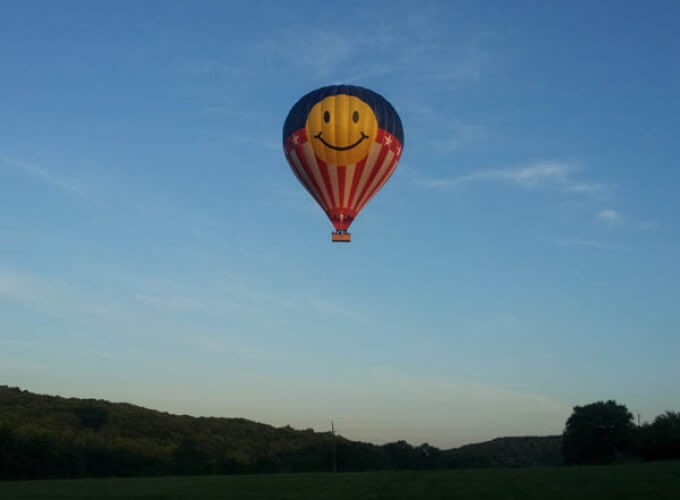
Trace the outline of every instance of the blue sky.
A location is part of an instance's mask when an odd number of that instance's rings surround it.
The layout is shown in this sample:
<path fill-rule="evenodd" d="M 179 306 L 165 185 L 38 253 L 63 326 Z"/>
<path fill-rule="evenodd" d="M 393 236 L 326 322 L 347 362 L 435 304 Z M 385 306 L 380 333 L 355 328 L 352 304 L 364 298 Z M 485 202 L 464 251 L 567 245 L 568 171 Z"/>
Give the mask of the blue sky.
<path fill-rule="evenodd" d="M 21 2 L 3 2 L 0 16 L 0 382 L 44 393 L 125 401 L 178 413 L 244 417 L 272 424 L 326 430 L 332 417 L 344 436 L 379 443 L 399 439 L 445 447 L 507 435 L 560 433 L 574 405 L 614 398 L 647 421 L 665 410 L 678 410 L 680 265 L 678 132 L 680 128 L 678 2 L 424 2 L 319 3 L 315 2 Z M 351 245 L 331 245 L 329 221 L 293 176 L 282 153 L 280 128 L 295 100 L 316 87 L 337 83 L 364 85 L 386 96 L 401 115 L 405 133 L 404 155 L 396 173 L 353 223 Z"/>

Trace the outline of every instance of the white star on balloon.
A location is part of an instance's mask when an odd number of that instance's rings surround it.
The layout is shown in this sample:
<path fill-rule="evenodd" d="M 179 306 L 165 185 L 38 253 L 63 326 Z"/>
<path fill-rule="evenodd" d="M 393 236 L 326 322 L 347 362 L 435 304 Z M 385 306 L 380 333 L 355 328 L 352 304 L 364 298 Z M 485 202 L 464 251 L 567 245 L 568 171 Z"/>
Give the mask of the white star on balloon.
<path fill-rule="evenodd" d="M 384 143 L 385 145 L 390 146 L 392 142 L 392 138 L 389 136 L 385 136 Z"/>

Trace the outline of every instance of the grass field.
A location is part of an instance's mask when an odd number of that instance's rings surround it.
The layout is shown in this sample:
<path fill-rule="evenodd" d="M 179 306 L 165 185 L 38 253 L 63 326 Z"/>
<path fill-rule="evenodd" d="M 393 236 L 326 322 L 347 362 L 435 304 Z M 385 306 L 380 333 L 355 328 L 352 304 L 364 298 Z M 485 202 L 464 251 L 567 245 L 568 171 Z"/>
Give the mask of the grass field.
<path fill-rule="evenodd" d="M 680 500 L 680 462 L 610 466 L 605 467 L 496 469 L 481 469 L 448 471 L 292 474 L 266 475 L 58 480 L 0 482 L 0 499 L 152 499 L 156 500 L 211 499 L 238 499 L 249 500 L 272 499 L 367 499 L 397 499 L 514 500 L 609 499 L 654 500 L 661 499 Z"/>

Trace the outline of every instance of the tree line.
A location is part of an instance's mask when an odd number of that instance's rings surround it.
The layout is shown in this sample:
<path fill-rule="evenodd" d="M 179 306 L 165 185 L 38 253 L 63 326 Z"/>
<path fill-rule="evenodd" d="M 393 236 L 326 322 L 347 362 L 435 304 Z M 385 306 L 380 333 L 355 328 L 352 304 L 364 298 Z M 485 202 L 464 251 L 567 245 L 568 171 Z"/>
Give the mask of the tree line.
<path fill-rule="evenodd" d="M 680 459 L 680 412 L 668 411 L 658 416 L 650 423 L 636 426 L 632 413 L 622 404 L 610 400 L 592 403 L 584 406 L 576 406 L 566 423 L 563 439 L 563 451 L 566 464 L 607 464 L 622 461 L 644 460 L 648 461 Z"/>
<path fill-rule="evenodd" d="M 668 412 L 641 426 L 634 425 L 632 414 L 624 406 L 610 401 L 575 407 L 567 422 L 562 436 L 502 438 L 443 451 L 426 443 L 417 446 L 401 441 L 380 445 L 349 440 L 331 433 L 292 429 L 288 426 L 278 428 L 242 419 L 207 418 L 172 415 L 126 404 L 116 404 L 98 400 L 69 399 L 37 395 L 15 388 L 0 386 L 0 479 L 20 479 L 78 477 L 231 474 L 332 471 L 334 467 L 341 471 L 448 469 L 476 467 L 610 463 L 618 461 L 680 459 L 680 413 Z"/>
<path fill-rule="evenodd" d="M 183 439 L 168 455 L 158 455 L 139 449 L 106 446 L 105 444 L 87 445 L 59 438 L 49 434 L 25 435 L 14 432 L 9 426 L 1 426 L 0 431 L 0 479 L 68 478 L 87 477 L 270 473 L 291 472 L 327 472 L 332 470 L 334 463 L 339 471 L 444 469 L 451 468 L 488 465 L 483 459 L 472 456 L 457 456 L 428 445 L 412 446 L 403 440 L 381 446 L 336 438 L 332 435 L 303 448 L 263 455 L 250 462 L 240 461 L 225 453 L 221 454 L 207 449 L 191 438 Z"/>

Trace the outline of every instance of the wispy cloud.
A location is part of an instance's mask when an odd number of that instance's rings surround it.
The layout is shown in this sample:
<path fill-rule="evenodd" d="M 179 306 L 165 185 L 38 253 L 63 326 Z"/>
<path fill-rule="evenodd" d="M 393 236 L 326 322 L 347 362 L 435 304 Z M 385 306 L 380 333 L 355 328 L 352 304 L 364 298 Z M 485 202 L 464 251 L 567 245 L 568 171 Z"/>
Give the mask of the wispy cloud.
<path fill-rule="evenodd" d="M 33 373 L 37 371 L 43 371 L 47 369 L 47 366 L 43 363 L 35 361 L 18 359 L 0 358 L 0 366 L 6 369 L 26 372 Z"/>
<path fill-rule="evenodd" d="M 658 228 L 659 224 L 657 221 L 649 220 L 640 220 L 630 216 L 626 215 L 619 211 L 613 208 L 606 208 L 596 212 L 596 218 L 597 220 L 606 224 L 611 228 L 615 228 L 623 230 L 635 232 L 648 231 Z"/>
<path fill-rule="evenodd" d="M 190 76 L 196 76 L 213 75 L 218 74 L 225 77 L 234 78 L 242 76 L 243 72 L 242 68 L 239 67 L 232 64 L 225 64 L 218 61 L 211 60 L 209 61 L 194 61 L 188 62 L 178 65 L 173 68 L 173 73 Z"/>
<path fill-rule="evenodd" d="M 611 248 L 603 242 L 596 240 L 570 239 L 557 239 L 556 242 L 561 245 L 566 246 L 578 246 L 596 248 Z"/>
<path fill-rule="evenodd" d="M 601 184 L 587 182 L 577 177 L 580 168 L 558 161 L 544 161 L 513 168 L 499 168 L 482 170 L 455 177 L 434 179 L 420 178 L 416 179 L 416 183 L 424 187 L 444 189 L 471 183 L 488 182 L 501 182 L 529 189 L 546 188 L 558 189 L 567 192 L 593 196 L 598 198 L 606 196 L 607 187 Z"/>
<path fill-rule="evenodd" d="M 303 38 L 297 29 L 289 29 L 277 33 L 276 37 L 258 42 L 250 49 L 261 58 L 283 61 L 288 65 L 307 71 L 311 70 L 315 76 L 322 78 L 326 77 L 337 67 L 345 64 L 363 48 L 368 50 L 373 45 L 370 38 L 360 35 L 353 37 L 328 29 L 314 31 L 310 29 Z"/>
<path fill-rule="evenodd" d="M 265 136 L 232 136 L 232 140 L 239 143 L 251 145 L 259 150 L 265 149 L 269 151 L 278 152 L 282 151 L 282 145 L 277 134 L 269 134 Z"/>
<path fill-rule="evenodd" d="M 487 129 L 482 125 L 464 123 L 458 120 L 453 120 L 444 125 L 448 130 L 446 137 L 431 141 L 432 146 L 437 150 L 445 152 L 460 150 L 467 146 L 485 141 L 488 137 Z"/>
<path fill-rule="evenodd" d="M 622 217 L 620 213 L 613 209 L 610 208 L 599 211 L 597 215 L 599 219 L 611 224 L 618 223 L 622 221 Z"/>
<path fill-rule="evenodd" d="M 517 184 L 526 187 L 536 187 L 540 185 L 562 183 L 567 177 L 569 168 L 565 165 L 553 162 L 544 162 L 524 167 L 512 169 L 489 169 L 451 178 L 441 179 L 419 180 L 418 183 L 423 186 L 437 188 L 445 188 L 468 183 L 487 181 L 502 181 Z"/>
<path fill-rule="evenodd" d="M 179 310 L 196 310 L 205 309 L 206 305 L 200 301 L 192 298 L 168 296 L 151 295 L 139 293 L 135 295 L 135 299 L 139 302 L 162 309 Z"/>
<path fill-rule="evenodd" d="M 230 117 L 235 117 L 243 120 L 260 121 L 271 120 L 272 118 L 268 113 L 250 108 L 244 108 L 240 103 L 233 103 L 230 105 L 224 104 L 204 106 L 203 110 L 205 113 L 229 116 Z"/>
<path fill-rule="evenodd" d="M 654 229 L 658 227 L 659 226 L 658 222 L 654 221 L 645 221 L 637 224 L 634 228 L 635 230 L 640 231 L 646 231 Z"/>
<path fill-rule="evenodd" d="M 175 336 L 175 339 L 183 344 L 191 347 L 200 351 L 218 355 L 232 355 L 239 358 L 254 360 L 272 360 L 286 358 L 285 354 L 279 351 L 264 349 L 259 345 L 253 345 L 237 338 L 222 333 L 216 338 L 212 335 L 201 333 L 192 332 L 192 336 Z"/>
<path fill-rule="evenodd" d="M 65 311 L 71 314 L 79 314 L 91 316 L 101 316 L 114 312 L 115 308 L 112 304 L 99 303 L 87 297 L 85 293 L 79 292 L 71 286 L 48 278 L 25 273 L 9 269 L 0 269 L 0 299 L 4 299 L 19 303 L 43 312 L 52 312 Z"/>
<path fill-rule="evenodd" d="M 296 304 L 293 298 L 278 293 L 241 284 L 233 283 L 225 283 L 219 287 L 220 291 L 226 295 L 232 297 L 236 300 L 252 304 L 265 304 L 274 305 L 288 309 L 296 308 Z"/>
<path fill-rule="evenodd" d="M 616 248 L 615 246 L 599 240 L 572 238 L 539 238 L 540 241 L 548 242 L 562 246 L 591 248 L 606 250 L 612 250 Z"/>
<path fill-rule="evenodd" d="M 355 70 L 351 73 L 347 73 L 344 69 L 337 68 L 337 73 L 342 76 L 342 81 L 349 83 L 359 82 L 389 75 L 417 75 L 421 83 L 429 82 L 443 84 L 459 81 L 479 79 L 491 58 L 485 50 L 469 42 L 454 46 L 434 42 L 408 45 L 395 42 L 394 46 L 385 49 L 385 54 L 378 56 L 379 63 L 360 63 L 351 65 Z"/>
<path fill-rule="evenodd" d="M 364 318 L 358 313 L 350 309 L 341 303 L 319 297 L 314 297 L 309 300 L 309 304 L 313 310 L 322 315 L 331 316 L 342 316 L 357 320 L 364 320 Z"/>
<path fill-rule="evenodd" d="M 536 187 L 540 185 L 562 183 L 567 179 L 569 169 L 566 165 L 555 162 L 543 162 L 524 167 L 509 169 L 493 169 L 483 170 L 460 176 L 443 179 L 421 179 L 416 182 L 424 187 L 445 188 L 468 183 L 488 181 L 503 181 L 521 185 L 525 187 Z"/>
<path fill-rule="evenodd" d="M 321 28 L 305 27 L 305 36 L 300 36 L 299 27 L 295 26 L 279 31 L 270 39 L 259 42 L 252 49 L 259 59 L 276 61 L 277 66 L 283 61 L 287 66 L 295 67 L 316 78 L 339 83 L 355 83 L 389 75 L 402 75 L 412 79 L 415 74 L 421 85 L 425 82 L 449 83 L 456 80 L 477 79 L 492 60 L 488 42 L 491 38 L 488 32 L 460 33 L 455 41 L 451 41 L 449 24 L 443 22 L 440 13 L 425 12 L 420 16 L 396 21 L 381 13 L 379 22 L 375 23 L 375 29 L 365 33 L 343 29 L 332 25 L 325 25 Z"/>
<path fill-rule="evenodd" d="M 595 194 L 604 192 L 606 188 L 604 185 L 595 183 L 586 183 L 576 182 L 566 187 L 570 191 L 576 193 Z"/>
<path fill-rule="evenodd" d="M 155 312 L 162 311 L 169 313 L 181 313 L 185 314 L 209 312 L 218 314 L 236 311 L 243 312 L 255 304 L 278 302 L 278 296 L 268 295 L 264 292 L 258 292 L 234 286 L 223 286 L 220 282 L 209 279 L 196 283 L 177 286 L 173 283 L 149 281 L 141 291 L 134 293 L 134 300 L 144 308 Z M 128 287 L 137 288 L 140 284 L 128 283 Z"/>
<path fill-rule="evenodd" d="M 26 303 L 38 303 L 49 299 L 58 295 L 55 286 L 51 283 L 11 271 L 6 271 L 0 270 L 0 296 L 14 301 Z"/>
<path fill-rule="evenodd" d="M 358 320 L 364 319 L 359 313 L 337 301 L 318 296 L 293 296 L 279 291 L 248 284 L 246 278 L 242 282 L 231 279 L 223 282 L 210 280 L 201 284 L 200 288 L 189 286 L 177 288 L 169 284 L 162 286 L 158 284 L 148 286 L 147 290 L 133 294 L 135 301 L 146 309 L 182 313 L 203 312 L 220 313 L 237 311 L 241 314 L 249 314 L 264 307 L 271 311 L 288 312 L 313 312 L 321 316 L 342 317 Z"/>
<path fill-rule="evenodd" d="M 0 163 L 16 169 L 33 178 L 41 182 L 61 190 L 88 200 L 92 198 L 83 189 L 72 182 L 41 166 L 1 154 L 0 155 Z"/>

